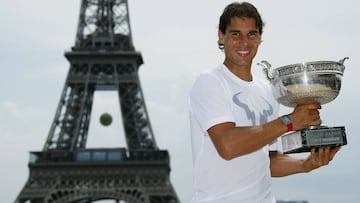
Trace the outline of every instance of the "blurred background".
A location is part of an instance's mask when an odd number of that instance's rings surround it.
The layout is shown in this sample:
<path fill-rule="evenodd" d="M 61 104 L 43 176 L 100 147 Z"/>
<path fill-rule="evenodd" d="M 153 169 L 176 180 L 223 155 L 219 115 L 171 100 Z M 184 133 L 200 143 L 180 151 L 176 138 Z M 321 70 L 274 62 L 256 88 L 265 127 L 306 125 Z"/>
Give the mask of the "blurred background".
<path fill-rule="evenodd" d="M 359 127 L 356 127 L 359 113 L 358 103 L 360 99 L 359 90 L 360 61 L 358 56 L 360 29 L 359 25 L 360 15 L 360 1 L 353 0 L 333 1 L 320 0 L 288 1 L 284 0 L 270 1 L 255 0 L 250 2 L 257 7 L 266 24 L 264 29 L 263 40 L 253 64 L 254 74 L 263 75 L 261 69 L 256 63 L 266 59 L 275 67 L 302 62 L 325 60 L 337 61 L 345 57 L 349 57 L 345 64 L 342 88 L 338 98 L 322 107 L 321 114 L 324 123 L 330 126 L 346 126 L 348 145 L 344 146 L 330 165 L 307 174 L 273 179 L 274 191 L 278 199 L 307 200 L 311 203 L 354 203 L 360 200 L 358 185 L 360 181 L 360 165 L 358 161 L 360 146 Z M 27 165 L 30 151 L 41 151 L 47 137 L 67 74 L 69 65 L 63 54 L 74 45 L 80 5 L 80 0 L 48 1 L 44 0 L 12 1 L 1 0 L 0 13 L 0 57 L 0 159 L 2 163 L 0 169 L 0 202 L 13 202 L 28 178 L 28 170 Z M 152 1 L 129 1 L 130 20 L 135 48 L 142 53 L 144 64 L 140 67 L 139 74 L 151 123 L 158 146 L 162 149 L 168 149 L 171 156 L 171 181 L 181 201 L 188 202 L 191 194 L 192 167 L 190 135 L 187 106 L 188 94 L 194 79 L 199 72 L 218 66 L 224 59 L 223 53 L 217 49 L 217 30 L 218 20 L 225 6 L 233 1 L 193 1 L 189 0 L 177 1 L 158 0 Z M 120 111 L 116 95 L 104 93 L 95 95 L 92 118 L 89 132 L 88 147 L 125 147 L 124 135 L 120 121 Z M 98 118 L 104 111 L 113 115 L 113 123 L 108 127 L 100 126 Z M 281 107 L 281 113 L 289 113 L 292 109 Z M 304 157 L 306 153 L 292 155 Z"/>

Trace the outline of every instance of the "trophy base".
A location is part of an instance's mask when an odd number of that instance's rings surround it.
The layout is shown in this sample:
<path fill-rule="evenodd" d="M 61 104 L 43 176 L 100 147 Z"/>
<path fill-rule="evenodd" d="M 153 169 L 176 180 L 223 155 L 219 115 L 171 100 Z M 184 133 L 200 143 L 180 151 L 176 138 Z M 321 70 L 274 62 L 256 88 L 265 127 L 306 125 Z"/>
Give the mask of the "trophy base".
<path fill-rule="evenodd" d="M 292 132 L 286 134 L 281 137 L 283 152 L 284 154 L 297 153 L 306 152 L 310 152 L 312 148 L 317 147 L 328 146 L 333 147 L 345 145 L 347 144 L 347 141 L 345 131 L 345 127 L 341 126 L 337 127 L 316 126 L 298 131 Z"/>

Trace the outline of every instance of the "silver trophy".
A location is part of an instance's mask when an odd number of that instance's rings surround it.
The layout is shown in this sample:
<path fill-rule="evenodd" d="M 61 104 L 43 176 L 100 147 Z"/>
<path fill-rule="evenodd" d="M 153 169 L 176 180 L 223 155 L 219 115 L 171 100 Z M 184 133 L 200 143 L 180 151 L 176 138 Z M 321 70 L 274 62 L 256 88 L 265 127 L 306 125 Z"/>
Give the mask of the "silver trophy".
<path fill-rule="evenodd" d="M 283 105 L 290 107 L 294 107 L 299 104 L 304 104 L 318 102 L 322 105 L 333 101 L 339 94 L 341 86 L 341 78 L 345 69 L 344 62 L 349 57 L 346 57 L 338 62 L 334 61 L 318 61 L 294 64 L 272 69 L 270 64 L 266 61 L 261 61 L 259 65 L 263 66 L 264 73 L 272 85 L 272 91 L 276 99 Z M 299 131 L 289 132 L 281 136 L 283 152 L 286 154 L 304 152 L 309 152 L 311 148 L 315 147 L 328 146 L 332 147 L 346 145 L 347 141 L 344 126 L 333 127 L 323 126 L 313 126 Z"/>

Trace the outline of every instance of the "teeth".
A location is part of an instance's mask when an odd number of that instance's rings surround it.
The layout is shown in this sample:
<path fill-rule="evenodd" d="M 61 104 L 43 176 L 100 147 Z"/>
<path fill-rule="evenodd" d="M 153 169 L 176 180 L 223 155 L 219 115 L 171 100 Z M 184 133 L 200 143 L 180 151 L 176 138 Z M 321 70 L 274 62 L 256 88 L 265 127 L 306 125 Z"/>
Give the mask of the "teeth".
<path fill-rule="evenodd" d="M 249 51 L 238 51 L 239 54 L 244 55 L 249 53 Z"/>

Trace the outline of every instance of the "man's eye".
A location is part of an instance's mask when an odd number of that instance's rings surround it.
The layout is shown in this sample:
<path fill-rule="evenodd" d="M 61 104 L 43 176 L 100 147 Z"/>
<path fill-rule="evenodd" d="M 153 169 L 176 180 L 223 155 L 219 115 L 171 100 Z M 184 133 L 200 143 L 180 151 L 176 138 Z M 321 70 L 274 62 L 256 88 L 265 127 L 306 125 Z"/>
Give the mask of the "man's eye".
<path fill-rule="evenodd" d="M 236 37 L 240 36 L 240 33 L 239 32 L 233 32 L 230 34 L 234 37 Z"/>
<path fill-rule="evenodd" d="M 249 32 L 247 36 L 248 38 L 249 39 L 256 39 L 258 37 L 258 33 L 256 32 L 250 32 L 250 34 Z"/>

